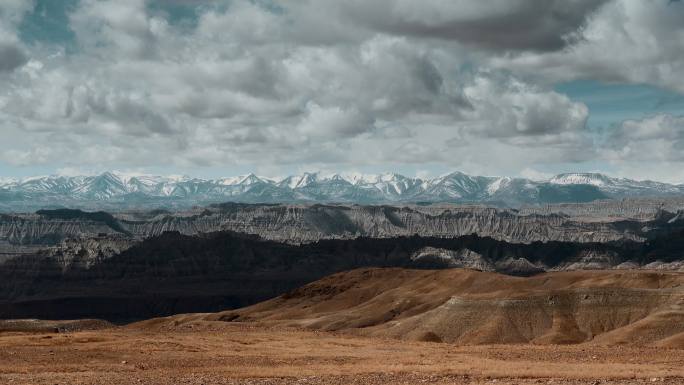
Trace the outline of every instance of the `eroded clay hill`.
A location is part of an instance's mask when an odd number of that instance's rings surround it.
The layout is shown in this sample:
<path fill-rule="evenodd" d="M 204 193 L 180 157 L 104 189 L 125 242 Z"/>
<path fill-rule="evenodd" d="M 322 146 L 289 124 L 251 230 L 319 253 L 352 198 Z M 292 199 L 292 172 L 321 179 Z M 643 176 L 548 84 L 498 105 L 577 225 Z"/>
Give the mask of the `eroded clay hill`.
<path fill-rule="evenodd" d="M 590 343 L 606 345 L 622 344 L 684 348 L 684 273 L 629 271 L 583 271 L 548 273 L 525 278 L 461 269 L 439 270 L 390 269 L 364 269 L 335 274 L 274 299 L 243 309 L 204 316 L 208 320 L 258 322 L 272 325 L 301 327 L 331 331 L 352 331 L 361 335 L 464 344 L 561 344 Z"/>

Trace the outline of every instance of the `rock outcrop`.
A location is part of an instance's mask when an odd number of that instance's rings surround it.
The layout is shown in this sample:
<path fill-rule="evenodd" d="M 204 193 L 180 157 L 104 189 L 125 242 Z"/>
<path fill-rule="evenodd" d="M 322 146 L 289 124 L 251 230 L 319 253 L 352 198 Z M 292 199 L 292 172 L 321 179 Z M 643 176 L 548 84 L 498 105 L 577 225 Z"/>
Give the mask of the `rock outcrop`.
<path fill-rule="evenodd" d="M 13 257 L 0 266 L 0 318 L 26 317 L 70 319 L 78 318 L 135 319 L 178 313 L 212 311 L 243 306 L 274 297 L 302 285 L 333 273 L 364 267 L 390 267 L 440 269 L 459 267 L 500 272 L 521 276 L 528 276 L 551 270 L 606 269 L 640 269 L 681 270 L 681 251 L 684 247 L 684 232 L 653 239 L 646 243 L 627 241 L 607 243 L 539 242 L 528 244 L 512 243 L 474 235 L 453 238 L 419 237 L 333 239 L 295 245 L 261 239 L 257 236 L 225 232 L 192 236 L 169 232 L 132 245 L 86 240 L 95 243 L 92 250 L 82 248 L 81 243 L 68 241 L 40 253 Z"/>
<path fill-rule="evenodd" d="M 0 215 L 0 256 L 11 249 L 24 248 L 30 252 L 40 247 L 55 246 L 69 238 L 86 239 L 109 237 L 117 239 L 123 237 L 133 241 L 138 241 L 174 230 L 188 236 L 219 231 L 231 231 L 258 235 L 263 238 L 296 244 L 328 239 L 352 239 L 358 237 L 373 237 L 377 238 L 418 235 L 429 237 L 455 237 L 471 234 L 476 234 L 516 243 L 529 243 L 538 241 L 605 242 L 620 240 L 642 241 L 654 233 L 665 233 L 683 226 L 684 220 L 680 214 L 659 211 L 646 220 L 609 217 L 603 220 L 549 212 L 544 214 L 474 206 L 419 206 L 267 205 L 223 204 L 184 212 L 151 211 L 109 214 L 105 213 L 88 213 L 77 210 L 40 211 L 36 214 L 12 215 Z"/>
<path fill-rule="evenodd" d="M 431 247 L 426 247 L 414 253 L 411 257 L 412 264 L 417 267 L 428 268 L 465 268 L 483 271 L 495 271 L 494 265 L 488 260 L 481 255 L 466 248 L 458 250 L 450 250 Z"/>

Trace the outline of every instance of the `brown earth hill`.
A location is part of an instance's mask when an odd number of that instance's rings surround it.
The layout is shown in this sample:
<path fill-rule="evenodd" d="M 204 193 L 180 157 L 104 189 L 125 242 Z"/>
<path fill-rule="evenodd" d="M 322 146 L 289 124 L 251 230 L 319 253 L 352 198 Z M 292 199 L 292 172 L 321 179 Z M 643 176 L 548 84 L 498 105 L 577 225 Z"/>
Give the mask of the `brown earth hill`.
<path fill-rule="evenodd" d="M 255 322 L 267 325 L 301 327 L 318 330 L 351 332 L 369 336 L 464 344 L 564 344 L 587 343 L 605 345 L 622 344 L 684 348 L 684 273 L 637 271 L 580 271 L 547 273 L 525 278 L 463 269 L 438 270 L 385 269 L 361 269 L 335 274 L 263 303 L 237 310 L 197 316 L 212 321 Z"/>

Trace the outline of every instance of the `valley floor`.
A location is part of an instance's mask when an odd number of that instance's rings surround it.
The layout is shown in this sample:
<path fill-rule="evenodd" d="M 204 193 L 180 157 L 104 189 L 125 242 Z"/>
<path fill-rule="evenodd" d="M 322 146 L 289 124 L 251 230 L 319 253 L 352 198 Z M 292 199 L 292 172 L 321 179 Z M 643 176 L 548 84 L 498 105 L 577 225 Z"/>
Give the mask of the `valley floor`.
<path fill-rule="evenodd" d="M 642 384 L 647 383 L 684 384 L 684 350 L 665 348 L 610 347 L 587 344 L 557 346 L 503 345 L 459 346 L 443 343 L 416 342 L 358 336 L 348 333 L 333 333 L 264 326 L 254 323 L 207 321 L 195 316 L 179 316 L 108 329 L 59 333 L 36 333 L 0 332 L 0 384 L 256 384 L 573 384 Z"/>

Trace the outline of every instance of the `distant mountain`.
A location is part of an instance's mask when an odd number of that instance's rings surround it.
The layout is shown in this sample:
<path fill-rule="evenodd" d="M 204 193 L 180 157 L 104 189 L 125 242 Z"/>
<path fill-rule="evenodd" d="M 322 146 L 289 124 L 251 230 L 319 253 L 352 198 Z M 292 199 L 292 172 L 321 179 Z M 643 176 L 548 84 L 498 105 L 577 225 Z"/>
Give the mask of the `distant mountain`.
<path fill-rule="evenodd" d="M 612 178 L 602 174 L 594 173 L 567 173 L 558 175 L 550 179 L 549 183 L 557 185 L 588 185 L 595 186 L 608 195 L 619 197 L 625 197 L 661 195 L 677 195 L 683 193 L 684 185 L 674 185 L 665 183 L 650 181 L 638 181 L 622 178 Z"/>
<path fill-rule="evenodd" d="M 553 203 L 570 203 L 630 197 L 660 197 L 684 195 L 684 186 L 650 181 L 638 181 L 592 173 L 577 173 L 561 174 L 543 182 L 520 178 L 473 176 L 458 172 L 431 179 L 412 178 L 393 173 L 365 176 L 323 175 L 316 173 L 306 173 L 275 180 L 251 174 L 242 176 L 210 180 L 184 177 L 132 176 L 111 172 L 93 176 L 52 176 L 21 179 L 0 179 L 0 211 L 10 211 L 48 207 L 93 207 L 99 205 L 127 208 L 158 206 L 186 207 L 193 205 L 227 201 L 254 203 L 334 202 L 367 204 L 378 203 L 418 203 L 422 202 L 479 203 L 503 206 L 514 206 Z"/>

